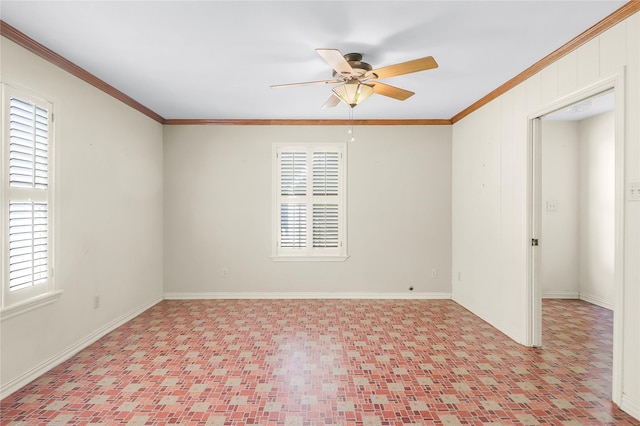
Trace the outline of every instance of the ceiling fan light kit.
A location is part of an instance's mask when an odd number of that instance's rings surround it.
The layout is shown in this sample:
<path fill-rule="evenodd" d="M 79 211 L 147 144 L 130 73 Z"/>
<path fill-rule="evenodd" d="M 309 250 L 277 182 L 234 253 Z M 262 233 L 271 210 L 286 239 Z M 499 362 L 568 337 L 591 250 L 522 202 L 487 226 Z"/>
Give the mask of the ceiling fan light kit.
<path fill-rule="evenodd" d="M 389 97 L 398 100 L 405 100 L 412 96 L 413 92 L 378 82 L 379 79 L 387 78 L 437 68 L 437 62 L 430 56 L 376 69 L 366 62 L 362 62 L 362 53 L 350 53 L 343 55 L 338 49 L 316 49 L 316 52 L 333 68 L 333 79 L 329 80 L 273 85 L 272 88 L 290 87 L 302 85 L 342 83 L 332 89 L 332 94 L 321 108 L 333 108 L 341 101 L 353 108 L 374 93 Z"/>
<path fill-rule="evenodd" d="M 358 80 L 352 80 L 344 84 L 337 86 L 332 89 L 333 93 L 342 101 L 352 108 L 367 98 L 374 93 L 373 87 L 365 84 L 361 84 Z"/>

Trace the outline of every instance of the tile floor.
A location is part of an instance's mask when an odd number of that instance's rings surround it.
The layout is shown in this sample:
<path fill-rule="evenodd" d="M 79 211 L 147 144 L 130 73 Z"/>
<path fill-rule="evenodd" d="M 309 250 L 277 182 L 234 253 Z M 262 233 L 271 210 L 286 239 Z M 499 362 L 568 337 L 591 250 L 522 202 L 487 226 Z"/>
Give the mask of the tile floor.
<path fill-rule="evenodd" d="M 580 301 L 544 300 L 544 349 L 523 348 L 451 300 L 390 301 L 372 300 L 206 300 L 202 301 L 163 301 L 1 402 L 1 424 L 107 424 L 286 425 L 526 424 L 530 425 L 639 424 L 610 402 L 612 312 Z"/>

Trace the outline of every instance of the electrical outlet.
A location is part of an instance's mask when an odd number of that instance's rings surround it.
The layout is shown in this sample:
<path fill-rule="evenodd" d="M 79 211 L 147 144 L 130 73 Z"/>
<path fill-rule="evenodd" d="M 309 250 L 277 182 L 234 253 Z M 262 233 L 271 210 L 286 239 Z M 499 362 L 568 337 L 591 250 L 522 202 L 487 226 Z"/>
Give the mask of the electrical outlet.
<path fill-rule="evenodd" d="M 437 269 L 432 269 L 431 273 L 431 277 L 432 279 L 436 279 L 437 277 Z"/>
<path fill-rule="evenodd" d="M 227 268 L 222 268 L 222 276 L 224 277 L 228 277 L 229 275 L 229 269 Z"/>
<path fill-rule="evenodd" d="M 93 305 L 94 309 L 98 309 L 100 306 L 100 296 L 94 296 L 93 303 Z"/>

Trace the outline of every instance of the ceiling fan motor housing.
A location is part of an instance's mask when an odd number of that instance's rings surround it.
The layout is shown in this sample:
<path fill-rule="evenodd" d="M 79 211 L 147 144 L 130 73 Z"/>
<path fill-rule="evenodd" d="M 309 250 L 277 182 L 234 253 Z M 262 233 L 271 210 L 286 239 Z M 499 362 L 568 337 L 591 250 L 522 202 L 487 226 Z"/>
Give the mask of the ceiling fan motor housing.
<path fill-rule="evenodd" d="M 357 79 L 362 77 L 369 71 L 373 69 L 371 65 L 365 62 L 362 62 L 362 54 L 358 53 L 348 53 L 344 55 L 345 59 L 349 64 L 353 70 L 353 73 L 349 75 L 345 75 L 334 70 L 333 72 L 333 76 L 336 77 L 338 76 L 347 77 L 347 79 Z"/>

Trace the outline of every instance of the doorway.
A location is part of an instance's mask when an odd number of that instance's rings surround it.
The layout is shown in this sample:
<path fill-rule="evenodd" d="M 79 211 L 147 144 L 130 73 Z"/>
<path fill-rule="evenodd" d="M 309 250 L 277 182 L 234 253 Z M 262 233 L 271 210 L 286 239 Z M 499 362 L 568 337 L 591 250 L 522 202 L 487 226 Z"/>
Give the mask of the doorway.
<path fill-rule="evenodd" d="M 623 261 L 624 209 L 624 122 L 622 78 L 615 76 L 557 101 L 530 117 L 529 191 L 530 203 L 528 223 L 531 242 L 529 250 L 530 256 L 528 303 L 529 344 L 542 347 L 542 297 L 579 298 L 613 310 L 613 344 L 612 401 L 619 404 L 622 397 L 621 374 Z M 583 142 L 584 146 L 579 145 L 581 126 L 583 133 L 593 126 L 613 128 L 612 140 L 607 148 L 592 146 L 592 142 Z M 555 157 L 545 159 L 543 148 L 549 150 L 548 142 L 543 142 L 545 127 L 548 134 L 551 127 L 562 128 L 564 141 L 574 138 L 571 142 L 550 147 L 556 150 Z M 602 202 L 599 197 L 607 199 L 608 208 L 602 209 L 589 208 L 589 204 Z M 595 210 L 598 223 L 597 231 L 589 232 Z M 551 270 L 542 269 L 546 254 L 546 266 L 553 265 Z M 596 243 L 603 238 L 611 243 L 605 244 Z M 607 121 L 607 125 L 593 124 L 597 121 Z M 607 170 L 607 177 L 601 178 L 602 170 Z M 584 120 L 582 124 L 565 122 Z M 598 155 L 602 156 L 603 162 L 596 162 Z M 549 170 L 553 162 L 557 163 L 554 170 Z M 573 119 L 565 118 L 573 113 Z"/>
<path fill-rule="evenodd" d="M 579 299 L 612 310 L 614 306 L 614 242 L 615 220 L 615 96 L 612 90 L 543 116 L 540 123 L 541 161 L 541 181 L 540 238 L 544 243 L 540 248 L 539 282 L 542 298 Z"/>

